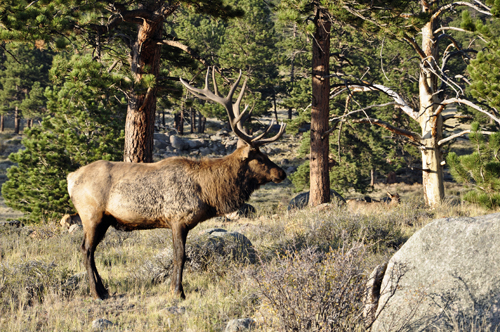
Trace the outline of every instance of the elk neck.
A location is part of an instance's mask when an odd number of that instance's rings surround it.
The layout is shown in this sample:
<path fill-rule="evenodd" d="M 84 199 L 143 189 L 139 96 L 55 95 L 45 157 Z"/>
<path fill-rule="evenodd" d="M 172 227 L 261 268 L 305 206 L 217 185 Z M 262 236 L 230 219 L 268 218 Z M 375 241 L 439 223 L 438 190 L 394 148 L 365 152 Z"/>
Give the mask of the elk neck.
<path fill-rule="evenodd" d="M 244 148 L 238 148 L 235 152 L 222 158 L 210 159 L 203 159 L 196 162 L 196 169 L 193 174 L 200 186 L 202 193 L 202 200 L 217 211 L 217 215 L 233 212 L 249 199 L 251 194 L 259 187 L 258 180 L 249 172 L 248 161 L 244 157 Z"/>

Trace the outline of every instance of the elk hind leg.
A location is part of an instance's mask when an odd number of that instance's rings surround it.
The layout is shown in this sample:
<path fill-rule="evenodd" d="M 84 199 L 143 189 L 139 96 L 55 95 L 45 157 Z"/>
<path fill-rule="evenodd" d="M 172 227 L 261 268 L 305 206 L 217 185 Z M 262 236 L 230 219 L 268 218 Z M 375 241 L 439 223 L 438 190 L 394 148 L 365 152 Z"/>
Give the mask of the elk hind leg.
<path fill-rule="evenodd" d="M 90 227 L 85 227 L 86 223 L 84 221 L 84 238 L 81 246 L 81 250 L 84 256 L 84 262 L 87 272 L 92 296 L 97 299 L 106 299 L 109 295 L 96 268 L 94 255 L 96 247 L 103 238 L 110 224 L 102 219 L 98 222 L 94 223 L 88 223 Z"/>
<path fill-rule="evenodd" d="M 180 298 L 185 299 L 185 295 L 182 284 L 182 279 L 183 271 L 185 260 L 185 246 L 188 230 L 184 225 L 174 225 L 172 228 L 174 256 L 173 262 L 174 261 L 172 274 L 171 281 L 170 290 L 175 296 L 179 296 Z"/>

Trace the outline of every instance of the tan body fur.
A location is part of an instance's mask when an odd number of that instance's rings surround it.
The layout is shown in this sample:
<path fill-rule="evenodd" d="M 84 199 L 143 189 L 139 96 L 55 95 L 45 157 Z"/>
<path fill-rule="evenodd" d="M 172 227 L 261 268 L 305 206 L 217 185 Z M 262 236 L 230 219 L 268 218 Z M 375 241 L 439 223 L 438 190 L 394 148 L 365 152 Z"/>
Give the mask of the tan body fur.
<path fill-rule="evenodd" d="M 95 268 L 94 251 L 109 226 L 128 231 L 143 229 L 162 228 L 172 228 L 174 248 L 174 271 L 172 277 L 171 290 L 184 298 L 182 283 L 182 271 L 185 259 L 184 248 L 188 231 L 202 221 L 237 210 L 260 185 L 273 181 L 281 182 L 287 175 L 265 155 L 256 148 L 245 145 L 224 158 L 196 160 L 179 157 L 174 157 L 150 164 L 98 161 L 83 167 L 68 175 L 68 191 L 72 201 L 80 216 L 85 234 L 81 249 L 85 257 L 84 263 L 88 271 L 92 295 L 97 298 L 105 298 L 108 294 Z"/>

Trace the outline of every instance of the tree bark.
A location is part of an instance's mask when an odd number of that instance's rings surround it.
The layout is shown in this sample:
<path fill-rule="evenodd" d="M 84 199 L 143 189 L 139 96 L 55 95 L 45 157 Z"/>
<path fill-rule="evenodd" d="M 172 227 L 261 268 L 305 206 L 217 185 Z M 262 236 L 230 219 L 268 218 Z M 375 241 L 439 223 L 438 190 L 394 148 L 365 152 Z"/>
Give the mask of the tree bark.
<path fill-rule="evenodd" d="M 198 133 L 204 133 L 205 129 L 206 118 L 200 113 L 199 114 L 199 118 Z"/>
<path fill-rule="evenodd" d="M 437 71 L 437 65 L 434 59 L 437 59 L 438 53 L 437 44 L 433 32 L 436 27 L 436 21 L 429 21 L 422 29 L 422 49 L 427 59 L 424 63 L 420 74 L 419 83 L 420 112 L 421 116 L 418 119 L 422 132 L 422 142 L 424 146 L 422 150 L 423 188 L 425 201 L 428 206 L 433 207 L 440 205 L 444 197 L 444 190 L 443 167 L 441 164 L 443 156 L 442 148 L 437 143 L 443 138 L 443 120 L 441 114 L 434 116 L 436 109 L 442 100 L 439 96 L 438 89 L 438 77 L 429 70 Z"/>
<path fill-rule="evenodd" d="M 190 112 L 191 114 L 191 133 L 194 133 L 196 129 L 196 110 L 193 108 L 192 107 Z"/>
<path fill-rule="evenodd" d="M 15 106 L 14 121 L 14 132 L 15 134 L 19 134 L 20 120 L 19 111 L 17 106 Z"/>
<path fill-rule="evenodd" d="M 329 128 L 328 115 L 329 117 L 329 64 L 330 38 L 331 22 L 329 21 L 327 9 L 317 6 L 315 15 L 314 22 L 316 28 L 313 40 L 312 79 L 312 99 L 310 147 L 311 151 L 310 166 L 310 191 L 309 206 L 315 206 L 330 201 L 330 185 L 328 167 L 329 142 L 328 135 L 321 137 Z"/>
<path fill-rule="evenodd" d="M 0 132 L 4 132 L 4 114 L 0 114 Z"/>
<path fill-rule="evenodd" d="M 137 39 L 131 50 L 131 69 L 135 79 L 136 87 L 129 97 L 125 128 L 125 138 L 124 161 L 129 162 L 153 162 L 153 148 L 154 126 L 156 107 L 156 99 L 157 87 L 140 88 L 140 83 L 144 76 L 150 74 L 158 78 L 160 63 L 160 46 L 156 40 L 161 40 L 163 27 L 163 16 L 154 14 L 151 20 L 143 20 L 143 24 L 139 26 Z"/>

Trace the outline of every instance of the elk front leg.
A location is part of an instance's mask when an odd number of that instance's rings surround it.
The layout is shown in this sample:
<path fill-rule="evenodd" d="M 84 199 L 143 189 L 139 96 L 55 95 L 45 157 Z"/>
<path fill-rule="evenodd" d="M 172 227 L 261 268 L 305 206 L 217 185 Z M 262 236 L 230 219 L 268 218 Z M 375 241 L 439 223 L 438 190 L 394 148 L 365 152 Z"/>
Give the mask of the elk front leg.
<path fill-rule="evenodd" d="M 87 270 L 91 294 L 95 299 L 103 299 L 108 298 L 109 294 L 102 282 L 102 280 L 96 268 L 94 256 L 95 249 L 104 236 L 109 226 L 108 224 L 101 223 L 97 225 L 84 230 L 84 238 L 81 247 L 81 251 L 84 256 L 84 264 Z"/>
<path fill-rule="evenodd" d="M 172 227 L 173 243 L 173 268 L 171 281 L 170 290 L 175 295 L 185 299 L 185 295 L 183 290 L 182 281 L 183 269 L 185 261 L 185 246 L 188 230 L 184 225 L 175 225 Z"/>

